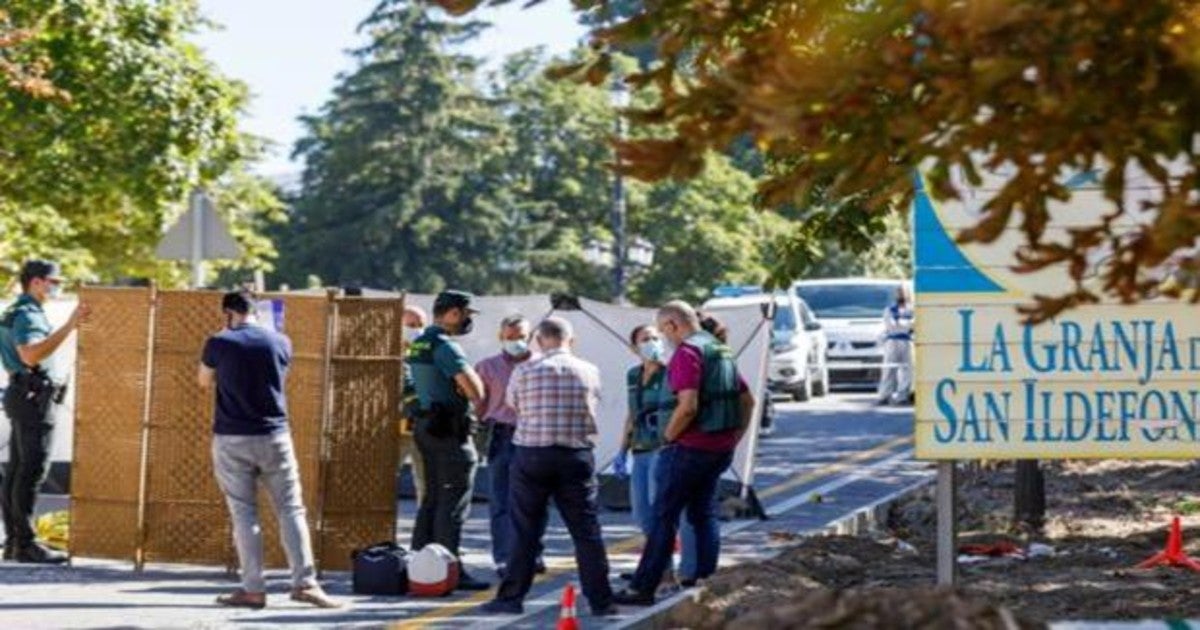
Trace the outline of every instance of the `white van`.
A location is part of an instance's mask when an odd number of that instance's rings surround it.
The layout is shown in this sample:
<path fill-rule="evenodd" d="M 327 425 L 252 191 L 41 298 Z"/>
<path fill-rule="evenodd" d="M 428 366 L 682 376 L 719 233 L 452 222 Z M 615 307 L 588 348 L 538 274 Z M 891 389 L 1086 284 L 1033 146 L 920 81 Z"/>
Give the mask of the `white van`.
<path fill-rule="evenodd" d="M 771 338 L 771 355 L 769 360 L 768 385 L 771 390 L 788 394 L 798 401 L 807 401 L 811 396 L 824 396 L 829 390 L 829 374 L 826 361 L 827 341 L 821 325 L 805 303 L 792 292 L 781 291 L 770 294 L 757 287 L 720 287 L 714 290 L 714 297 L 704 303 L 700 310 L 720 315 L 721 310 L 755 304 L 761 305 L 774 302 L 775 310 Z"/>
<path fill-rule="evenodd" d="M 827 357 L 833 385 L 874 388 L 878 385 L 883 357 L 882 339 L 884 330 L 883 311 L 893 303 L 898 287 L 907 286 L 911 297 L 911 282 L 904 280 L 860 278 L 841 278 L 798 281 L 793 285 L 795 294 L 806 302 L 822 325 L 827 336 Z"/>

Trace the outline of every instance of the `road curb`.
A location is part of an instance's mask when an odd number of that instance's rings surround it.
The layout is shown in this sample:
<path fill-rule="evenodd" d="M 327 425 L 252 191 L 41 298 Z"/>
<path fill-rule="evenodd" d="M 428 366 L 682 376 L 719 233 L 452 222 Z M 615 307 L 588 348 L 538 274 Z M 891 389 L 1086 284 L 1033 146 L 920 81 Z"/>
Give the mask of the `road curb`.
<path fill-rule="evenodd" d="M 899 502 L 932 490 L 934 478 L 930 477 L 921 480 L 830 522 L 825 525 L 802 532 L 805 537 L 834 534 L 839 535 L 856 536 L 880 530 L 880 525 L 886 522 L 889 511 Z M 681 603 L 698 598 L 702 589 L 695 588 L 680 592 L 646 609 L 637 615 L 607 627 L 622 630 L 664 630 L 670 627 L 666 623 L 672 610 Z M 786 549 L 779 549 L 755 561 L 760 562 L 769 560 L 781 554 Z"/>

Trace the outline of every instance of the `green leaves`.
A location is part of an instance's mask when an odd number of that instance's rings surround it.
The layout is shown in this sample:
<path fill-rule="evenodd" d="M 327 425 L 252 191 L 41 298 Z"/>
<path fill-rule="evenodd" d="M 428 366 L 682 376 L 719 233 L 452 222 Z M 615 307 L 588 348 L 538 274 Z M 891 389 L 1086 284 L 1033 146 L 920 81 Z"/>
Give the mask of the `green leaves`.
<path fill-rule="evenodd" d="M 632 86 L 653 86 L 647 115 L 630 119 L 655 130 L 621 147 L 626 172 L 650 181 L 698 176 L 705 156 L 746 135 L 780 166 L 759 179 L 759 199 L 772 207 L 807 206 L 824 192 L 831 208 L 850 200 L 884 214 L 911 193 L 910 178 L 917 167 L 929 171 L 934 192 L 949 195 L 949 169 L 981 161 L 991 168 L 1007 166 L 1013 178 L 987 199 L 985 219 L 962 238 L 991 242 L 1008 225 L 1022 229 L 1032 256 L 1042 247 L 1049 202 L 1070 194 L 1057 181 L 1078 169 L 1103 168 L 1105 191 L 1117 215 L 1144 210 L 1121 207 L 1126 169 L 1136 166 L 1153 186 L 1186 193 L 1183 201 L 1156 200 L 1146 210 L 1168 216 L 1141 225 L 1138 234 L 1116 240 L 1111 221 L 1096 226 L 1106 238 L 1073 241 L 1073 258 L 1111 246 L 1113 263 L 1102 270 L 1109 294 L 1128 301 L 1155 295 L 1154 267 L 1169 260 L 1185 266 L 1200 262 L 1185 249 L 1200 233 L 1200 225 L 1180 217 L 1200 213 L 1200 159 L 1194 147 L 1200 124 L 1200 0 L 971 0 L 903 0 L 865 3 L 840 0 L 748 0 L 732 3 L 686 0 L 663 2 L 612 1 L 575 3 L 592 29 L 599 51 L 639 49 L 642 70 L 626 80 Z M 1036 304 L 1042 316 L 1083 301 L 1074 294 Z M 804 268 L 807 246 L 787 250 L 783 269 Z M 966 168 L 968 180 L 977 180 L 974 166 Z M 857 226 L 871 225 L 865 214 Z"/>
<path fill-rule="evenodd" d="M 555 67 L 584 80 L 589 65 L 571 65 L 586 53 L 553 62 L 536 50 L 512 55 L 492 76 L 480 77 L 475 60 L 459 55 L 448 42 L 467 34 L 418 3 L 388 0 L 367 21 L 373 39 L 360 53 L 360 66 L 341 81 L 320 115 L 307 120 L 308 134 L 296 147 L 306 166 L 302 188 L 291 202 L 290 222 L 276 232 L 282 253 L 278 277 L 299 286 L 311 272 L 332 284 L 354 283 L 427 292 L 453 286 L 481 293 L 568 292 L 601 299 L 612 297 L 611 269 L 586 260 L 585 248 L 612 243 L 613 137 L 618 120 L 607 85 L 552 80 L 545 69 Z M 694 181 L 651 184 L 625 179 L 629 236 L 649 241 L 656 249 L 656 267 L 630 278 L 631 296 L 648 303 L 679 295 L 699 300 L 721 282 L 762 282 L 776 234 L 787 230 L 787 220 L 753 210 L 754 181 L 725 158 L 701 158 L 682 163 L 680 177 L 698 175 Z M 604 63 L 633 71 L 634 60 L 615 54 Z"/>
<path fill-rule="evenodd" d="M 4 7 L 14 24 L 36 25 L 35 35 L 23 37 L 16 48 L 0 47 L 0 60 L 41 69 L 40 76 L 52 84 L 57 98 L 27 90 L 0 91 L 0 203 L 12 210 L 22 234 L 7 230 L 0 232 L 0 243 L 18 260 L 47 243 L 26 238 L 44 220 L 60 227 L 47 240 L 55 245 L 43 254 L 76 260 L 77 271 L 104 281 L 131 275 L 159 277 L 168 264 L 155 262 L 152 251 L 164 227 L 183 211 L 185 195 L 196 185 L 220 188 L 231 174 L 239 173 L 256 153 L 237 128 L 237 115 L 247 96 L 244 87 L 222 76 L 187 39 L 202 23 L 191 0 L 128 2 L 117 0 L 12 0 Z M 0 42 L 5 41 L 6 23 L 0 17 Z M 270 256 L 269 248 L 259 248 L 256 256 Z"/>

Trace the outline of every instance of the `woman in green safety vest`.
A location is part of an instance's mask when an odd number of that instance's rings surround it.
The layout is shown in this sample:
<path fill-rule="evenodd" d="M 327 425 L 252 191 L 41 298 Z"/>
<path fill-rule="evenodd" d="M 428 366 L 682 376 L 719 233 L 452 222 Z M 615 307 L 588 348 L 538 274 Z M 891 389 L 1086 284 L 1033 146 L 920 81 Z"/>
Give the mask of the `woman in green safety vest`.
<path fill-rule="evenodd" d="M 628 466 L 627 453 L 632 457 L 630 477 L 630 501 L 634 519 L 643 533 L 648 534 L 653 516 L 653 505 L 655 494 L 654 470 L 658 451 L 662 445 L 662 431 L 670 413 L 662 411 L 670 406 L 672 394 L 666 382 L 665 347 L 654 325 L 638 325 L 630 334 L 631 347 L 641 359 L 640 363 L 630 368 L 627 373 L 628 410 L 624 440 L 615 467 L 618 474 L 625 474 Z M 685 521 L 680 526 L 681 547 L 680 578 L 683 582 L 692 580 L 696 572 L 695 535 L 692 526 Z"/>

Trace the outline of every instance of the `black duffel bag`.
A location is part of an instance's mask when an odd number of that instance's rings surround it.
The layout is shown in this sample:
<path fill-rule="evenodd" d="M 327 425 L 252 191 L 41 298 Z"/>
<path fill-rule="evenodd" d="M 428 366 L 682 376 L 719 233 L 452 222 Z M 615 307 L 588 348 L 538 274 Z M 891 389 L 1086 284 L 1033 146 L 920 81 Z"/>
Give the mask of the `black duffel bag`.
<path fill-rule="evenodd" d="M 352 561 L 352 589 L 354 593 L 368 595 L 402 595 L 408 592 L 407 561 L 409 552 L 394 542 L 387 541 L 375 544 L 363 549 L 353 551 L 351 555 Z"/>

